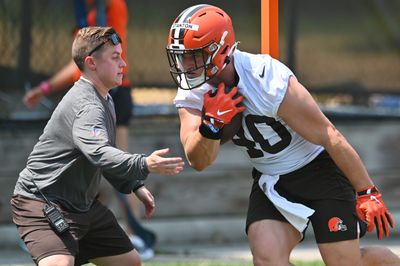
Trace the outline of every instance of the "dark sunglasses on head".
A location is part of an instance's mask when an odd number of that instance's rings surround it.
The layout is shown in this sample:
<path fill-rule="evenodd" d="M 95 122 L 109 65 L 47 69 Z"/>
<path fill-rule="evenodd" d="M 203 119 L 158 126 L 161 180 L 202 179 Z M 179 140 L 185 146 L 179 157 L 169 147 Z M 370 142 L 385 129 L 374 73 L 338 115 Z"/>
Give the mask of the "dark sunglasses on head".
<path fill-rule="evenodd" d="M 107 37 L 107 40 L 104 41 L 97 46 L 88 53 L 88 56 L 90 56 L 96 51 L 100 49 L 103 45 L 109 41 L 114 45 L 117 45 L 121 43 L 122 42 L 118 34 L 116 33 L 114 33 Z"/>

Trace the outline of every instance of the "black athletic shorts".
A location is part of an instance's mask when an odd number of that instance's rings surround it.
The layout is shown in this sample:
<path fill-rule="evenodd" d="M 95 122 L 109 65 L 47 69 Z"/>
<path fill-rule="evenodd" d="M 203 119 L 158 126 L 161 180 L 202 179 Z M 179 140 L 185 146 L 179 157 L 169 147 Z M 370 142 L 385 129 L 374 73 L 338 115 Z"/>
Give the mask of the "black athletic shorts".
<path fill-rule="evenodd" d="M 129 123 L 131 116 L 132 118 L 133 107 L 133 103 L 131 93 L 131 89 L 129 88 L 120 86 L 120 87 L 113 88 L 109 93 L 113 99 L 114 105 L 115 105 L 116 117 L 116 124 L 119 125 L 123 125 L 127 126 Z"/>
<path fill-rule="evenodd" d="M 348 180 L 334 162 L 326 151 L 324 151 L 307 165 L 291 173 L 280 176 L 279 180 L 275 186 L 275 190 L 283 197 L 292 202 L 300 203 L 316 211 L 310 218 L 317 243 L 325 243 L 356 239 L 363 236 L 366 231 L 366 223 L 359 219 L 356 213 L 355 207 L 356 203 L 355 191 Z M 261 173 L 253 168 L 253 175 L 254 181 L 250 197 L 246 225 L 246 233 L 250 224 L 256 221 L 267 219 L 277 220 L 281 221 L 288 222 L 269 200 L 260 188 L 258 184 Z"/>
<path fill-rule="evenodd" d="M 45 202 L 38 200 L 28 198 L 18 195 L 14 195 L 11 200 L 11 205 L 13 220 L 17 227 L 18 233 L 25 243 L 32 257 L 36 264 L 42 259 L 51 255 L 70 255 L 75 257 L 75 265 L 80 265 L 86 263 L 91 259 L 100 257 L 124 254 L 133 250 L 133 245 L 124 231 L 120 226 L 112 212 L 97 200 L 93 204 L 90 210 L 84 213 L 69 212 L 58 205 L 57 206 L 61 211 L 70 226 L 70 230 L 64 233 L 60 236 L 52 229 L 43 214 L 43 209 Z"/>

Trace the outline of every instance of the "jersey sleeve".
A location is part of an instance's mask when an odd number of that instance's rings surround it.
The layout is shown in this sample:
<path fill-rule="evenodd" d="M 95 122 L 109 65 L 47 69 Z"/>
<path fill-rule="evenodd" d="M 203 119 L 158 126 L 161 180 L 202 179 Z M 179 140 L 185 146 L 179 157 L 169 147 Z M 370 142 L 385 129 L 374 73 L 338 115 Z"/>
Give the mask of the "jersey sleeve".
<path fill-rule="evenodd" d="M 292 71 L 286 66 L 278 60 L 272 58 L 268 71 L 266 69 L 266 78 L 262 81 L 264 81 L 264 87 L 267 91 L 267 100 L 272 108 L 270 109 L 271 111 L 270 115 L 276 118 L 279 107 L 282 102 L 287 90 L 288 86 L 289 78 L 294 75 Z"/>
<path fill-rule="evenodd" d="M 210 90 L 211 90 L 215 89 L 213 87 L 207 84 L 205 84 L 197 88 L 190 90 L 184 90 L 179 88 L 175 97 L 173 101 L 174 105 L 178 108 L 191 108 L 196 109 L 201 111 L 203 108 L 204 94 Z"/>

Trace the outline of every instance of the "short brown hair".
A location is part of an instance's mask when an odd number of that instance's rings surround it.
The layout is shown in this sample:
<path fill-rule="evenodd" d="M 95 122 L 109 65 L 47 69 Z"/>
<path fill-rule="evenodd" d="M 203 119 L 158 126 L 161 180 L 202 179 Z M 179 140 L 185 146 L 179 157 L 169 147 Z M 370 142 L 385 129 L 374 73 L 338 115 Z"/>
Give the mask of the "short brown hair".
<path fill-rule="evenodd" d="M 93 49 L 102 43 L 107 41 L 110 36 L 117 32 L 111 27 L 99 27 L 86 27 L 79 30 L 75 37 L 72 47 L 72 58 L 78 67 L 82 72 L 84 69 L 84 61 L 85 59 Z"/>

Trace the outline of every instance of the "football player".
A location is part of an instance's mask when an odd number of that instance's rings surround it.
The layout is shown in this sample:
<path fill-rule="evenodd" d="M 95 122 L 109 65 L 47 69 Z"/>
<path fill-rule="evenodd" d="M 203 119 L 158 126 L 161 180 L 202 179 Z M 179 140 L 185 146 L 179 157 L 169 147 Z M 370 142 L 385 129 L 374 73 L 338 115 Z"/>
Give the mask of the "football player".
<path fill-rule="evenodd" d="M 246 229 L 255 265 L 289 265 L 290 252 L 303 238 L 303 234 L 311 220 L 322 259 L 328 265 L 400 265 L 400 259 L 386 247 L 360 248 L 359 238 L 367 231 L 371 232 L 376 228 L 378 239 L 389 236 L 389 226 L 393 227 L 393 220 L 378 190 L 375 186 L 358 154 L 345 138 L 325 116 L 307 90 L 297 79 L 293 72 L 280 62 L 267 55 L 255 55 L 238 50 L 231 20 L 227 13 L 217 7 L 203 4 L 190 7 L 181 12 L 171 26 L 166 49 L 172 77 L 179 87 L 174 103 L 178 109 L 181 126 L 180 138 L 190 165 L 200 171 L 213 163 L 220 149 L 220 140 L 224 133 L 224 129 L 237 114 L 243 112 L 242 122 L 233 141 L 247 156 L 253 167 L 253 182 L 247 216 Z"/>

